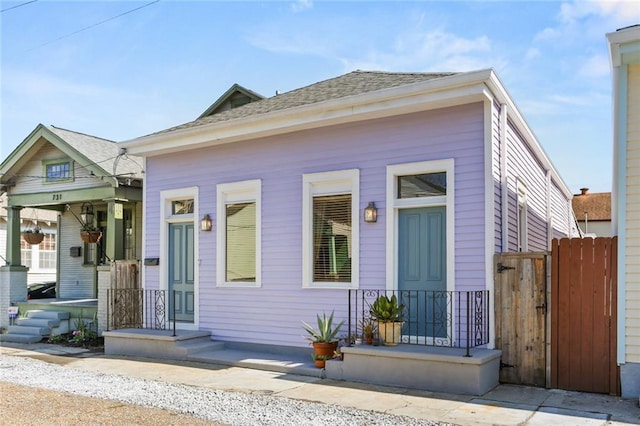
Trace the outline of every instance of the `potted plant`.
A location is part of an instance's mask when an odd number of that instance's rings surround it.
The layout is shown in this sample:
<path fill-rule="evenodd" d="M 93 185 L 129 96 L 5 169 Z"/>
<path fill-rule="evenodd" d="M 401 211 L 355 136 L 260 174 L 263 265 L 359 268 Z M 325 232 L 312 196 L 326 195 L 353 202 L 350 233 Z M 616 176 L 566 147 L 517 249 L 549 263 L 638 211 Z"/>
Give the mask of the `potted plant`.
<path fill-rule="evenodd" d="M 321 316 L 317 314 L 317 329 L 303 321 L 303 328 L 309 335 L 307 338 L 313 346 L 314 350 L 313 358 L 316 364 L 321 364 L 324 368 L 324 360 L 332 358 L 338 346 L 339 339 L 336 337 L 344 323 L 344 320 L 334 327 L 334 311 L 329 317 L 324 312 Z M 319 363 L 316 361 L 323 361 Z"/>
<path fill-rule="evenodd" d="M 362 319 L 359 323 L 359 326 L 363 341 L 368 345 L 372 345 L 377 331 L 377 326 L 376 322 L 371 317 L 367 317 Z"/>
<path fill-rule="evenodd" d="M 370 314 L 373 319 L 377 320 L 377 325 L 380 337 L 384 345 L 395 346 L 400 342 L 403 313 L 404 309 L 404 304 L 398 304 L 397 296 L 395 294 L 390 297 L 384 295 L 380 295 L 371 306 L 370 310 Z"/>
<path fill-rule="evenodd" d="M 22 235 L 25 242 L 31 245 L 38 245 L 43 241 L 44 237 L 44 233 L 42 232 L 40 227 L 36 226 L 32 229 L 28 229 L 24 231 Z"/>

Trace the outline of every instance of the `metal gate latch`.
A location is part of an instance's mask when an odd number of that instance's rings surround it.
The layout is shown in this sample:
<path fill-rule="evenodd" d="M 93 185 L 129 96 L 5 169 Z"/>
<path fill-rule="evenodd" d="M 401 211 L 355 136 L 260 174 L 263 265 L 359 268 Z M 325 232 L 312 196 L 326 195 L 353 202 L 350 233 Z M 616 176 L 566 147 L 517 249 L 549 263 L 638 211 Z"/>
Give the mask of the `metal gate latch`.
<path fill-rule="evenodd" d="M 497 266 L 497 272 L 500 273 L 501 273 L 506 270 L 512 270 L 516 268 L 511 266 L 506 266 L 502 263 L 498 263 Z"/>

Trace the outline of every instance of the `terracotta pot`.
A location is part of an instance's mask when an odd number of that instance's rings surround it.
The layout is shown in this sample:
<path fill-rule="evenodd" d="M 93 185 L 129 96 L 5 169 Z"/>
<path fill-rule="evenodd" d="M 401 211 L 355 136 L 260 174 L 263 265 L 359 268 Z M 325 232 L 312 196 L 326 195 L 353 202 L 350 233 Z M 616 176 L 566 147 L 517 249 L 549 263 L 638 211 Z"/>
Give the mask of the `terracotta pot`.
<path fill-rule="evenodd" d="M 86 243 L 96 243 L 100 240 L 102 236 L 102 232 L 98 230 L 94 230 L 88 231 L 83 229 L 80 233 L 82 241 Z"/>
<path fill-rule="evenodd" d="M 37 233 L 33 232 L 26 232 L 22 234 L 24 240 L 29 244 L 33 245 L 37 245 L 41 243 L 43 241 L 44 237 L 44 233 L 40 232 Z"/>
<path fill-rule="evenodd" d="M 325 366 L 325 360 L 323 359 L 316 359 L 318 360 L 314 360 L 315 366 L 319 368 L 324 368 Z"/>
<path fill-rule="evenodd" d="M 314 355 L 322 355 L 332 357 L 338 346 L 338 341 L 334 342 L 330 342 L 326 343 L 322 342 L 313 342 Z"/>

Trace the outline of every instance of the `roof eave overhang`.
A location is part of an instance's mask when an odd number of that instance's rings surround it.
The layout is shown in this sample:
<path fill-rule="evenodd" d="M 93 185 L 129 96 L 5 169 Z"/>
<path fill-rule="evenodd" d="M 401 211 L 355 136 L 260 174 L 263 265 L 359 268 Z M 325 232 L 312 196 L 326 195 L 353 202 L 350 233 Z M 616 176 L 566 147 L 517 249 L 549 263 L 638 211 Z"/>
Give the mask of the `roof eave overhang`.
<path fill-rule="evenodd" d="M 523 136 L 529 147 L 536 156 L 546 170 L 550 172 L 552 178 L 567 199 L 572 199 L 573 194 L 559 174 L 557 170 L 539 142 L 537 138 L 520 112 L 513 100 L 509 95 L 506 89 L 496 74 L 492 72 L 486 83 L 488 88 L 495 98 L 496 101 L 507 106 L 509 113 L 509 118 Z"/>
<path fill-rule="evenodd" d="M 492 73 L 491 69 L 453 75 L 423 82 L 356 95 L 229 121 L 207 124 L 143 137 L 120 143 L 129 153 L 148 157 L 192 149 L 225 144 L 294 132 L 366 120 L 395 116 L 410 113 L 453 106 L 486 99 L 486 91 L 483 83 Z"/>

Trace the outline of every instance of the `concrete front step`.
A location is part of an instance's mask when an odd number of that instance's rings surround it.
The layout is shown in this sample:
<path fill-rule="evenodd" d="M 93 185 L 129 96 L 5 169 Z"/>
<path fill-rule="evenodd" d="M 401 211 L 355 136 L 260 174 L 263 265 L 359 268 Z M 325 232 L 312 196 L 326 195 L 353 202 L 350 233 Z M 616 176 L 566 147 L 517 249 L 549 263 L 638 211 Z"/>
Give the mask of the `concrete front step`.
<path fill-rule="evenodd" d="M 37 343 L 43 340 L 43 336 L 31 334 L 11 333 L 5 334 L 0 334 L 0 342 L 26 343 Z"/>
<path fill-rule="evenodd" d="M 50 335 L 52 329 L 48 327 L 38 326 L 11 325 L 7 328 L 9 334 L 26 334 L 40 336 L 41 339 L 46 336 Z"/>
<path fill-rule="evenodd" d="M 50 319 L 61 320 L 68 320 L 70 317 L 70 313 L 65 311 L 43 310 L 28 310 L 27 313 L 27 317 L 30 318 Z"/>
<path fill-rule="evenodd" d="M 60 326 L 60 320 L 56 319 L 43 318 L 33 317 L 28 317 L 24 318 L 16 318 L 16 325 L 22 326 L 41 327 L 46 327 L 51 328 Z"/>
<path fill-rule="evenodd" d="M 6 334 L 0 335 L 0 341 L 22 343 L 34 343 L 39 342 L 48 336 L 53 336 L 67 333 L 70 331 L 69 322 L 70 315 L 68 311 L 28 310 L 25 317 L 17 318 L 15 324 L 8 327 Z"/>

